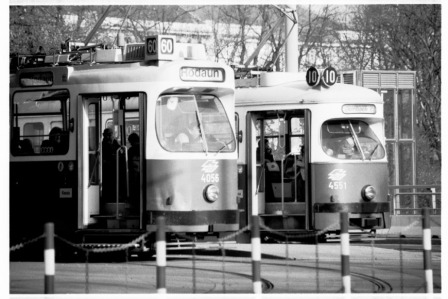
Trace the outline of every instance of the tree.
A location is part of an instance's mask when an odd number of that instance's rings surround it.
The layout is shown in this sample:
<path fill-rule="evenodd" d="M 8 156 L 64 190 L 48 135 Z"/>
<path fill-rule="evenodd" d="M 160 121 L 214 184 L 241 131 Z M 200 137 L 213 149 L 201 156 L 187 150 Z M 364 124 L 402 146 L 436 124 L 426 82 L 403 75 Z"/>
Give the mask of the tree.
<path fill-rule="evenodd" d="M 10 6 L 10 51 L 26 54 L 33 54 L 37 52 L 40 46 L 43 46 L 44 50 L 48 52 L 53 48 L 59 48 L 61 40 L 60 37 L 69 30 L 65 24 L 64 17 L 65 9 L 60 6 Z"/>
<path fill-rule="evenodd" d="M 334 62 L 330 62 L 332 55 L 330 54 L 334 52 L 333 40 L 334 41 L 333 31 L 336 25 L 336 7 L 327 5 L 325 6 L 298 6 L 298 24 L 299 58 L 298 56 L 299 69 L 307 69 L 310 65 L 317 66 L 323 66 L 334 65 Z"/>
<path fill-rule="evenodd" d="M 441 35 L 441 5 L 367 5 L 358 7 L 354 16 L 353 29 L 358 31 L 365 38 L 363 43 L 369 47 L 370 54 L 359 60 L 358 66 L 389 70 L 415 70 L 417 75 L 417 124 L 422 133 L 422 137 L 429 143 L 431 150 L 441 164 Z"/>
<path fill-rule="evenodd" d="M 411 70 L 416 71 L 417 82 L 416 95 L 417 105 L 416 110 L 417 178 L 419 184 L 440 183 L 441 151 L 441 5 L 361 5 L 350 7 L 348 16 L 341 28 L 344 30 L 357 33 L 356 38 L 339 39 L 342 51 L 341 59 L 346 64 L 348 69 Z"/>

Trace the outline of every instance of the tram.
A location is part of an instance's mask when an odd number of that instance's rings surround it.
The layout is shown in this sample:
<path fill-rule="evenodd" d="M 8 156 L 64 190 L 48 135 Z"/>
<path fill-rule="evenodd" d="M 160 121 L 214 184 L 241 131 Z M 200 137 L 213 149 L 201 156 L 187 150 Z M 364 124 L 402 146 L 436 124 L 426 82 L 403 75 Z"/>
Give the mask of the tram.
<path fill-rule="evenodd" d="M 381 96 L 370 89 L 337 83 L 337 71 L 331 67 L 321 70 L 312 67 L 305 73 L 281 72 L 255 72 L 248 78 L 236 79 L 236 125 L 241 141 L 238 146 L 238 196 L 240 209 L 247 212 L 240 215 L 241 227 L 251 223 L 251 215 L 258 215 L 261 220 L 264 238 L 269 239 L 273 231 L 293 238 L 314 235 L 323 240 L 339 233 L 339 212 L 348 212 L 350 231 L 371 233 L 390 226 L 390 204 L 388 196 L 388 171 L 384 132 L 383 101 Z"/>
<path fill-rule="evenodd" d="M 203 45 L 177 43 L 174 35 L 147 36 L 145 43 L 121 45 L 117 50 L 87 46 L 69 52 L 41 57 L 39 61 L 22 57 L 12 58 L 30 62 L 10 74 L 10 243 L 16 244 L 42 233 L 44 223 L 53 221 L 57 235 L 85 244 L 116 242 L 128 242 L 142 233 L 156 231 L 156 217 L 164 215 L 168 232 L 188 234 L 197 239 L 222 236 L 238 229 L 237 180 L 235 176 L 237 155 L 233 121 L 228 118 L 234 115 L 234 72 L 229 66 L 206 60 Z"/>

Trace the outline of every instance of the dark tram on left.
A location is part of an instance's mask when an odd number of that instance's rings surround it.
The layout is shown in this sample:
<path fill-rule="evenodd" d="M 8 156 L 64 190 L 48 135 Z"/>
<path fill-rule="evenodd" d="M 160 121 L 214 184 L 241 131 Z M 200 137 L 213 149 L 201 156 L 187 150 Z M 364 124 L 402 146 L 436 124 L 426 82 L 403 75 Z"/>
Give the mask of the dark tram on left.
<path fill-rule="evenodd" d="M 219 238 L 238 229 L 237 179 L 235 175 L 237 168 L 237 143 L 234 132 L 234 75 L 231 67 L 205 59 L 203 46 L 177 43 L 174 36 L 148 36 L 145 43 L 131 44 L 115 49 L 88 48 L 85 52 L 65 52 L 45 57 L 41 62 L 33 62 L 10 73 L 10 245 L 26 241 L 41 234 L 45 223 L 54 222 L 56 234 L 78 244 L 126 243 L 143 234 L 156 231 L 156 218 L 164 215 L 168 233 L 188 235 L 199 241 L 207 237 Z M 137 250 L 151 248 L 153 233 L 149 235 Z M 27 59 L 19 56 L 13 59 Z"/>

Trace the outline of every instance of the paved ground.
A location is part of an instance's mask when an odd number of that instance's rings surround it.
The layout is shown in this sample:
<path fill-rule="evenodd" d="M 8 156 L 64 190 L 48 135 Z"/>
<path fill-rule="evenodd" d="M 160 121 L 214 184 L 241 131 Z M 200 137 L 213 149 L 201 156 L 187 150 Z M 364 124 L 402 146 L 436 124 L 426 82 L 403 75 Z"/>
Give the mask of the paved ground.
<path fill-rule="evenodd" d="M 300 298 L 318 294 L 318 298 L 328 296 L 329 293 L 337 297 L 341 287 L 340 266 L 340 247 L 338 243 L 324 243 L 317 246 L 308 244 L 262 244 L 262 276 L 266 293 L 288 296 L 300 294 Z M 196 298 L 194 293 L 201 294 L 201 298 L 214 298 L 239 294 L 238 298 L 249 295 L 252 291 L 251 244 L 227 244 L 224 258 L 220 250 L 198 251 L 194 260 L 190 252 L 177 252 L 169 255 L 167 273 L 168 294 L 182 294 L 182 298 Z M 421 248 L 418 240 L 397 240 L 396 244 L 390 248 L 382 248 L 389 245 L 380 244 L 382 240 L 376 240 L 373 247 L 371 242 L 361 241 L 351 243 L 350 256 L 353 293 L 368 293 L 385 292 L 391 294 L 404 294 L 415 293 L 424 294 L 424 275 Z M 139 261 L 134 259 L 127 262 L 122 262 L 61 263 L 57 264 L 56 292 L 60 294 L 78 294 L 75 298 L 87 292 L 92 299 L 92 294 L 120 294 L 128 298 L 131 294 L 139 298 L 144 294 L 156 295 L 156 269 L 154 261 Z M 10 292 L 14 295 L 14 299 L 29 298 L 19 294 L 43 294 L 44 266 L 42 262 L 10 262 Z M 433 253 L 433 260 L 435 293 L 441 293 L 441 266 L 440 245 Z M 202 297 L 210 293 L 214 295 Z"/>

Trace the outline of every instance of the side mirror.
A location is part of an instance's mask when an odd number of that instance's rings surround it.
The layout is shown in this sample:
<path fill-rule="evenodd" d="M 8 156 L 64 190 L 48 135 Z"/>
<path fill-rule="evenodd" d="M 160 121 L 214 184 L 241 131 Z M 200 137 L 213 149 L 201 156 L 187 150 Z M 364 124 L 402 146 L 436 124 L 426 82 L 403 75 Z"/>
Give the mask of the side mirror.
<path fill-rule="evenodd" d="M 74 118 L 70 118 L 69 123 L 69 128 L 70 132 L 74 132 L 74 125 L 75 121 Z"/>
<path fill-rule="evenodd" d="M 243 132 L 241 129 L 239 132 L 238 130 L 238 134 L 237 138 L 239 143 L 242 143 L 243 139 Z"/>

